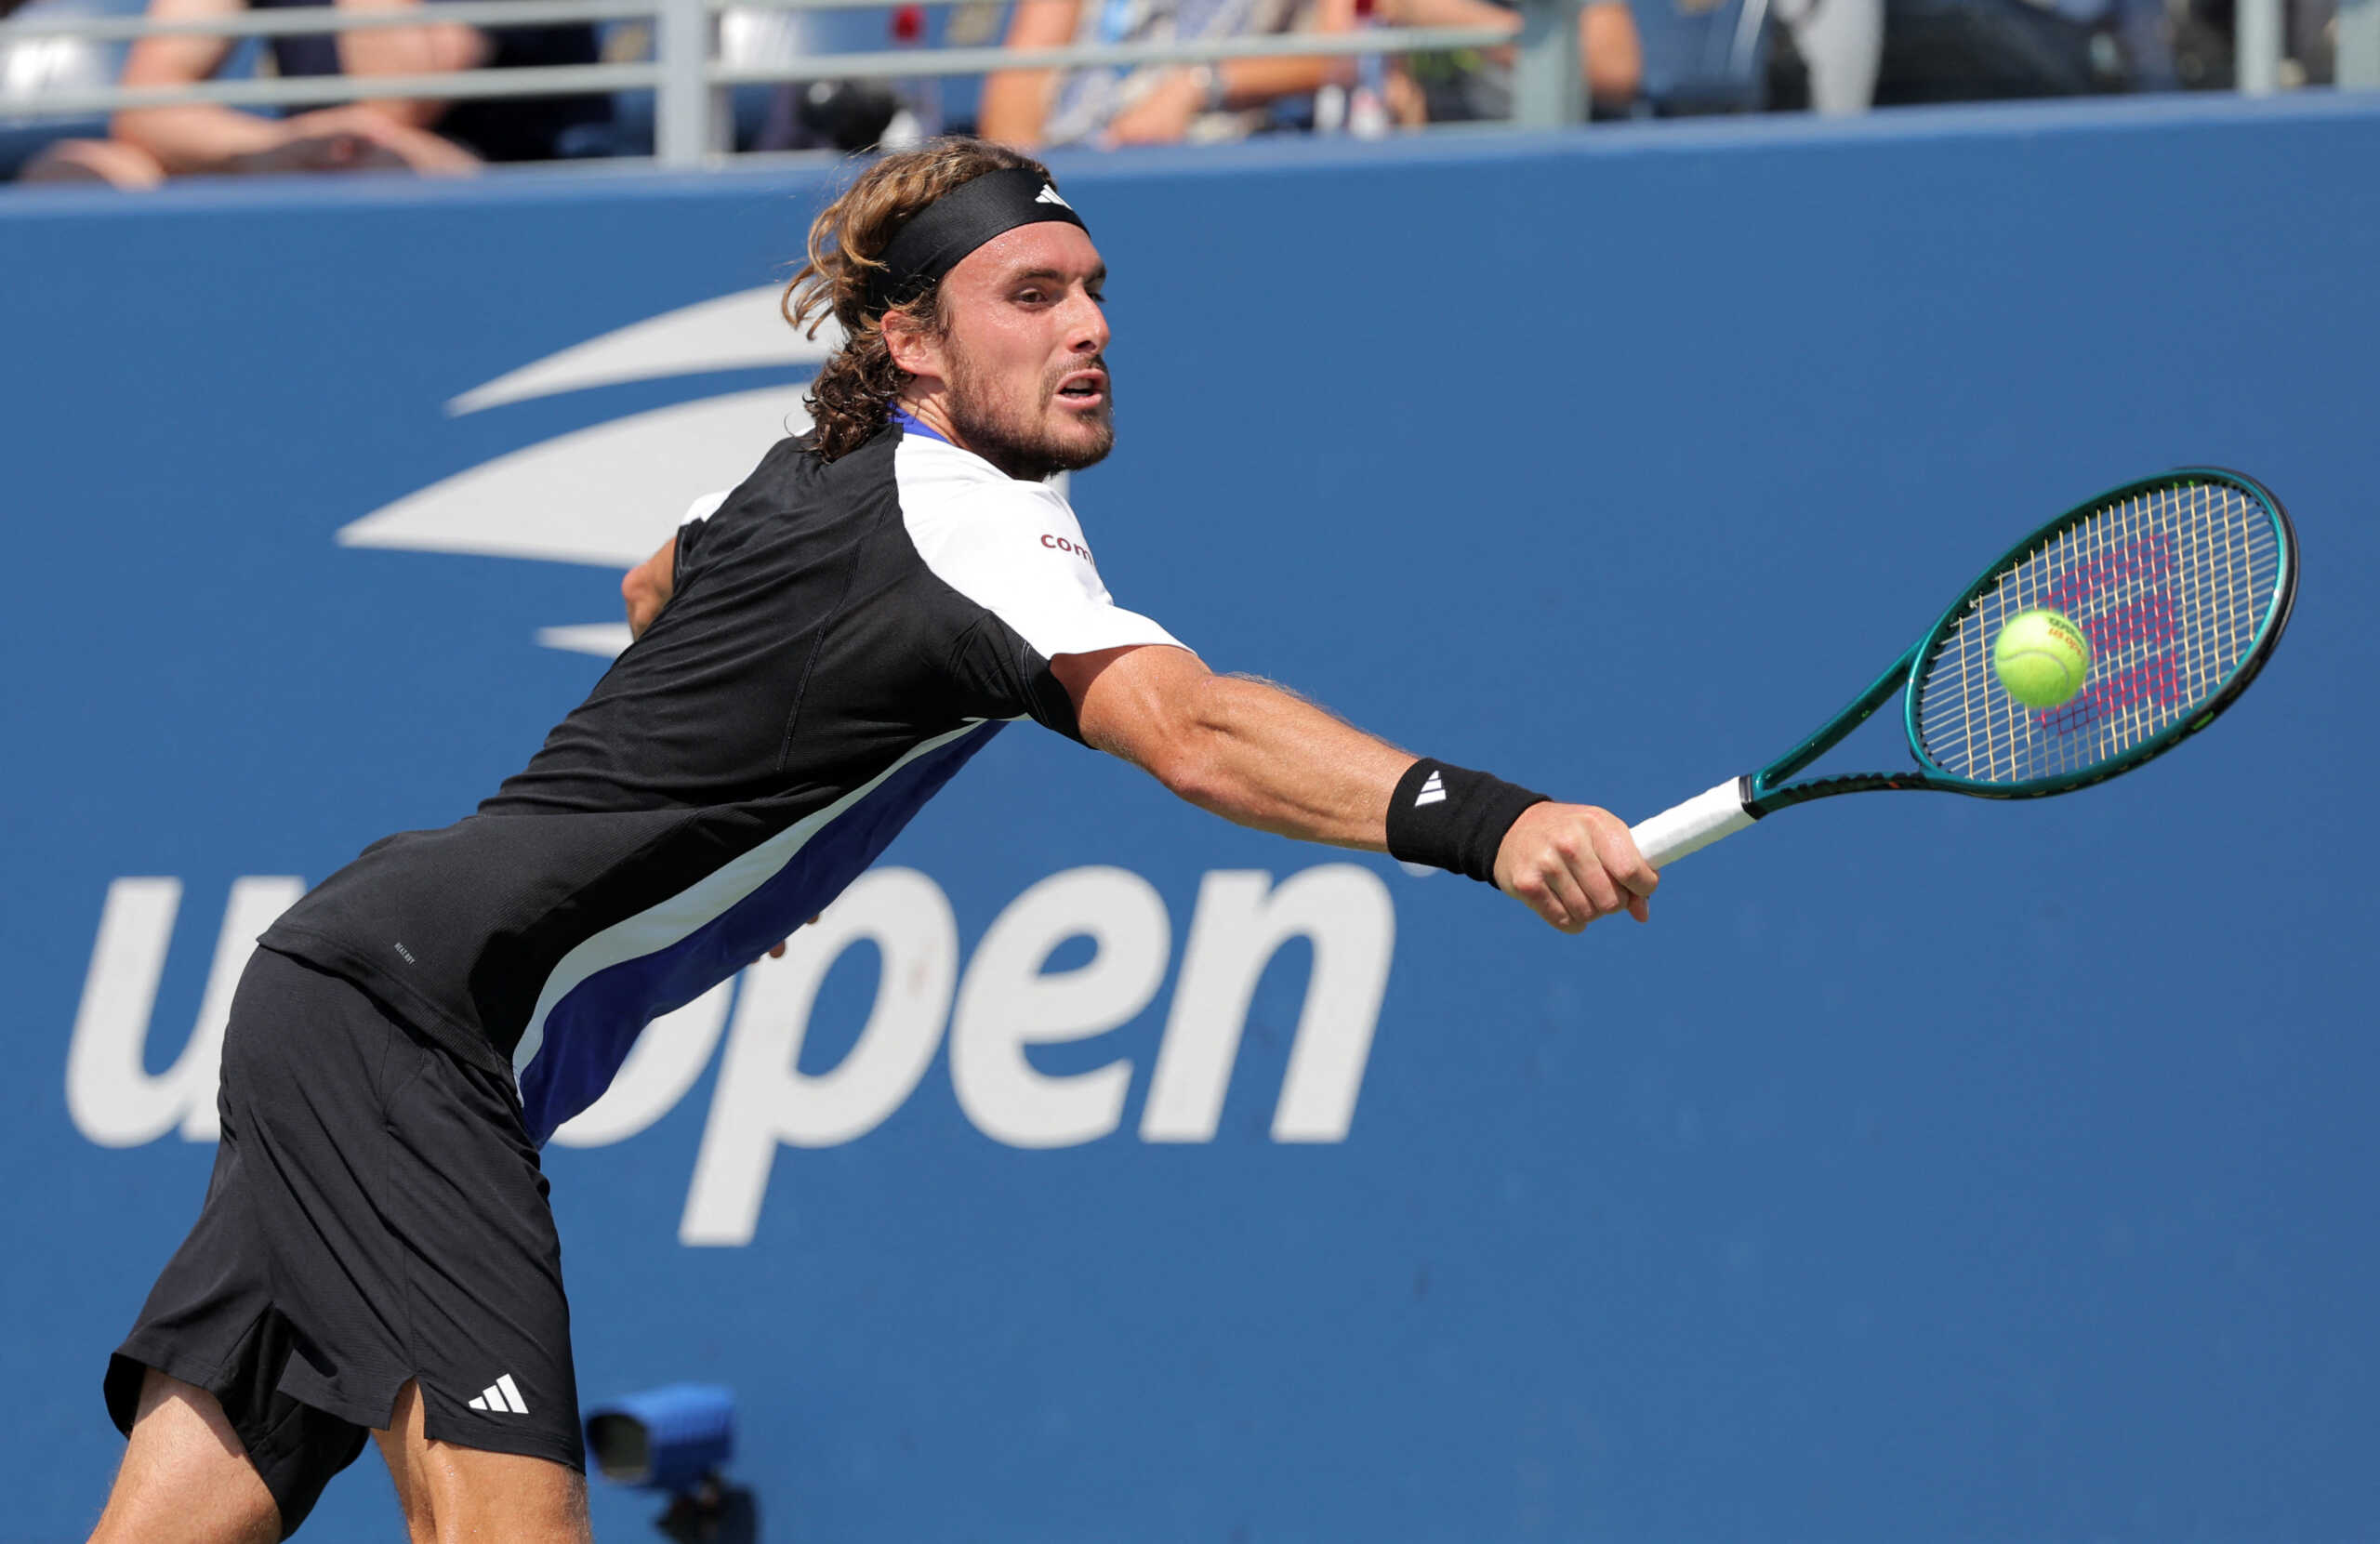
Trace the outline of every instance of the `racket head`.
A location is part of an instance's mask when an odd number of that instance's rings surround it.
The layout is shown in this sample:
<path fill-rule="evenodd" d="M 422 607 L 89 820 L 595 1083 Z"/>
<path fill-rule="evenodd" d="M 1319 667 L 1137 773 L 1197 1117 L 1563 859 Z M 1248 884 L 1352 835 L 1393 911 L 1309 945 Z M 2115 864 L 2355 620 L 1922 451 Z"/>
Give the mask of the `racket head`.
<path fill-rule="evenodd" d="M 2296 588 L 2298 547 L 2281 502 L 2255 480 L 2224 468 L 2195 466 L 2122 484 L 2050 521 L 2003 554 L 1949 607 L 1911 657 L 1905 696 L 1905 730 L 1926 785 L 1987 798 L 2030 798 L 2071 791 L 2140 766 L 2203 728 L 2238 698 L 2268 658 L 2289 618 Z M 1992 644 L 2010 617 L 2033 607 L 2060 611 L 2075 621 L 2092 643 L 2093 660 L 2081 692 L 2056 709 L 2028 709 L 2009 696 L 1992 671 Z"/>

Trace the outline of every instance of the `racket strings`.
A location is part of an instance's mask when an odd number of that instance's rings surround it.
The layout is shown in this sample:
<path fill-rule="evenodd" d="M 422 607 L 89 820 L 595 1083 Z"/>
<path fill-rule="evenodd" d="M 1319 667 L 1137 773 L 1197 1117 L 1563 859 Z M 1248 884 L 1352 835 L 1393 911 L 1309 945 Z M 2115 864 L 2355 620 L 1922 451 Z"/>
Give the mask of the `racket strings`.
<path fill-rule="evenodd" d="M 1973 600 L 1931 659 L 1920 694 L 1918 735 L 1928 757 L 1950 773 L 1978 782 L 2009 784 L 2071 775 L 2122 757 L 2208 703 L 2249 656 L 2281 579 L 2281 548 L 2275 522 L 2262 504 L 2240 488 L 2212 481 L 2188 481 L 2158 488 L 2104 506 L 2042 540 Z M 1992 645 L 2010 618 L 2033 608 L 2056 609 L 2073 620 L 2090 640 L 2094 657 L 2081 692 L 2065 705 L 2047 710 L 2028 709 L 2006 693 L 1992 669 Z"/>

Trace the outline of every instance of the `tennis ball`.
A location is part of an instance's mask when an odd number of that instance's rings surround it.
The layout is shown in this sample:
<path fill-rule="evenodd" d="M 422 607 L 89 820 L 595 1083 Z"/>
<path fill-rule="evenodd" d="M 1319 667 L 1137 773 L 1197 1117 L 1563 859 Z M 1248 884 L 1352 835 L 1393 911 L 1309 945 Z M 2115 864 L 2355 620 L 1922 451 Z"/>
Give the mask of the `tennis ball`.
<path fill-rule="evenodd" d="M 1995 672 L 2008 694 L 2026 706 L 2038 710 L 2053 709 L 2069 701 L 2081 688 L 2093 663 L 2089 640 L 2069 618 L 2055 610 L 2034 609 L 2019 613 L 2003 627 L 1992 647 Z"/>

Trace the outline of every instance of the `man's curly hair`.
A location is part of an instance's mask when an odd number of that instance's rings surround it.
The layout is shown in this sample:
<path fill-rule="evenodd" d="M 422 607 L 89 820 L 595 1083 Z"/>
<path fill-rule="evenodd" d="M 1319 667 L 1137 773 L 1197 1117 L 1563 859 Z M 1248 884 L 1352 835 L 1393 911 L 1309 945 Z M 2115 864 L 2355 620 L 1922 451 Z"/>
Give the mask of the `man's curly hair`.
<path fill-rule="evenodd" d="M 841 325 L 845 341 L 820 371 L 806 400 L 815 427 L 814 450 L 829 462 L 858 447 L 884 427 L 906 375 L 892 361 L 878 311 L 870 310 L 870 284 L 885 268 L 880 256 L 906 223 L 928 205 L 975 177 L 998 170 L 1023 168 L 1049 177 L 1042 164 L 997 143 L 953 136 L 880 158 L 813 221 L 808 237 L 806 262 L 788 285 L 780 308 L 788 323 L 813 337 L 829 316 Z M 896 308 L 936 336 L 944 331 L 937 284 Z"/>

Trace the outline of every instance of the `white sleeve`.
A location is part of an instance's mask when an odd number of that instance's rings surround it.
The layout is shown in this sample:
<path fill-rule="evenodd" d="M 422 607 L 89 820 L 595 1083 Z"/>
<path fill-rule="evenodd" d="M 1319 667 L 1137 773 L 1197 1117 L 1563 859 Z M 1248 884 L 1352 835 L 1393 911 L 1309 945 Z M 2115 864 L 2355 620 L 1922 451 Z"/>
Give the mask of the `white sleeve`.
<path fill-rule="evenodd" d="M 1018 482 L 1006 487 L 978 485 L 939 518 L 912 523 L 911 534 L 931 571 L 959 592 L 994 614 L 1044 658 L 1143 644 L 1183 646 L 1154 620 L 1117 606 L 1104 584 L 1072 510 L 1052 489 Z"/>

